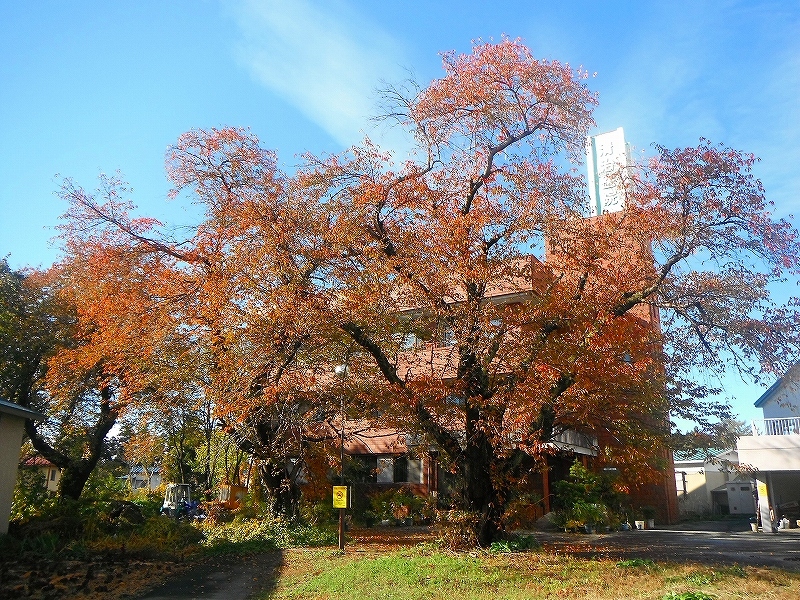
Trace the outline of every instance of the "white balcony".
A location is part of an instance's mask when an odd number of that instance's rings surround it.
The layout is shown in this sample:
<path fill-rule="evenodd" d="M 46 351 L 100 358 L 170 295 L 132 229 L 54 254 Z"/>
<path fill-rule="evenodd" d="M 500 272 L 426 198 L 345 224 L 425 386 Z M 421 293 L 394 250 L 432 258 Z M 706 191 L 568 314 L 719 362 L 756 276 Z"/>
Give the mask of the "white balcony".
<path fill-rule="evenodd" d="M 752 421 L 752 436 L 758 436 L 791 435 L 800 435 L 800 417 L 789 417 L 787 418 L 778 418 L 755 420 Z"/>

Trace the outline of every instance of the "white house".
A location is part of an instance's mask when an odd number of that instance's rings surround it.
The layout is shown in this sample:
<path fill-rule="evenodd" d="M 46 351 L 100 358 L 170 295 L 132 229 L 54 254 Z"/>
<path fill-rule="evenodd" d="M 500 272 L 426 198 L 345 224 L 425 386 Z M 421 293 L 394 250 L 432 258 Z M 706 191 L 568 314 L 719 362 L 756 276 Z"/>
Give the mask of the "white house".
<path fill-rule="evenodd" d="M 58 491 L 58 487 L 61 476 L 61 469 L 42 456 L 36 455 L 24 461 L 21 466 L 25 468 L 37 469 L 42 475 L 45 482 L 45 486 L 49 492 L 55 493 Z"/>
<path fill-rule="evenodd" d="M 12 501 L 24 431 L 24 423 L 26 419 L 43 419 L 44 415 L 10 402 L 0 400 L 0 534 L 7 534 Z"/>
<path fill-rule="evenodd" d="M 752 435 L 739 437 L 737 446 L 741 467 L 754 470 L 759 500 L 758 508 L 762 524 L 773 523 L 785 517 L 792 526 L 796 527 L 800 513 L 800 363 L 798 363 L 773 385 L 756 401 L 755 406 L 762 409 L 763 418 L 752 422 Z M 762 530 L 771 531 L 768 526 Z"/>

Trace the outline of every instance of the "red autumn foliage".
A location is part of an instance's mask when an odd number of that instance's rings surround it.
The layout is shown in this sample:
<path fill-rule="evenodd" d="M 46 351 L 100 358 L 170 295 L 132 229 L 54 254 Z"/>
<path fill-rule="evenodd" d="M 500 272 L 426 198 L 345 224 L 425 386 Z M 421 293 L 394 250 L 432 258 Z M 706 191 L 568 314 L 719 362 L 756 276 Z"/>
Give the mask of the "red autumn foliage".
<path fill-rule="evenodd" d="M 390 117 L 415 134 L 415 153 L 399 164 L 369 141 L 333 157 L 310 157 L 293 175 L 280 171 L 275 153 L 263 149 L 250 131 L 229 128 L 185 133 L 166 156 L 175 197 L 185 191 L 204 207 L 205 217 L 186 239 L 170 239 L 155 222 L 130 218 L 119 182 L 110 182 L 97 198 L 68 183 L 62 193 L 71 203 L 65 231 L 69 267 L 109 286 L 79 300 L 96 325 L 93 341 L 135 388 L 149 383 L 148 364 L 161 345 L 174 340 L 196 356 L 189 373 L 243 447 L 265 461 L 265 477 L 286 508 L 296 499 L 286 461 L 336 437 L 342 393 L 351 419 L 413 432 L 439 450 L 464 483 L 463 506 L 480 514 L 478 540 L 491 542 L 514 485 L 539 467 L 561 433 L 575 430 L 596 441 L 599 464 L 616 464 L 629 484 L 653 477 L 652 462 L 666 449 L 667 413 L 700 418 L 726 411 L 703 400 L 710 390 L 690 382 L 696 369 L 719 373 L 734 364 L 747 374 L 781 371 L 799 342 L 797 310 L 771 302 L 768 286 L 780 277 L 798 275 L 797 232 L 788 222 L 772 218 L 750 156 L 703 140 L 697 148 L 670 150 L 657 146 L 658 157 L 621 174 L 627 208 L 619 213 L 586 219 L 584 181 L 564 163 L 579 156 L 597 99 L 585 85 L 586 73 L 558 63 L 538 60 L 518 41 L 477 44 L 470 55 L 444 54 L 445 76 L 413 94 L 394 88 L 385 91 Z M 333 366 L 347 361 L 349 374 L 344 382 L 332 376 Z"/>

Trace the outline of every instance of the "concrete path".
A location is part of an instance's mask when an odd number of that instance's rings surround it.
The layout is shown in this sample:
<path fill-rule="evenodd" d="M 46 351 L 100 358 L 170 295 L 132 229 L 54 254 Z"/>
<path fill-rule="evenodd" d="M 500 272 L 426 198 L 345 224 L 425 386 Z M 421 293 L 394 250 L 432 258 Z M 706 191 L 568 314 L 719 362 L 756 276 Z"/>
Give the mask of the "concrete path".
<path fill-rule="evenodd" d="M 653 560 L 679 563 L 684 562 L 696 562 L 707 564 L 777 567 L 787 570 L 800 571 L 800 529 L 782 531 L 775 534 L 747 531 L 716 531 L 655 529 L 642 531 L 615 532 L 603 534 L 571 534 L 556 532 L 534 532 L 536 539 L 548 549 L 579 556 L 597 556 L 622 559 L 633 558 L 649 558 Z"/>

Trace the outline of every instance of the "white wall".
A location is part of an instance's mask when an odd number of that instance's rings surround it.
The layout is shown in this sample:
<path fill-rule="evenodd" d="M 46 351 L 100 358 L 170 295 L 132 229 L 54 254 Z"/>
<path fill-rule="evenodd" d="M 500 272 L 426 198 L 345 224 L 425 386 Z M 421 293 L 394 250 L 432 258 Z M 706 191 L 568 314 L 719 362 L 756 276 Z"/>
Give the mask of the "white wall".
<path fill-rule="evenodd" d="M 7 533 L 14 487 L 15 485 L 23 435 L 24 419 L 5 413 L 0 413 L 0 534 Z"/>
<path fill-rule="evenodd" d="M 773 398 L 766 402 L 762 407 L 763 415 L 765 419 L 798 417 L 800 413 L 798 409 L 800 406 L 800 398 L 793 394 L 782 394 L 777 398 Z"/>
<path fill-rule="evenodd" d="M 739 438 L 737 446 L 739 457 L 740 465 L 751 467 L 759 471 L 800 471 L 800 435 L 763 435 L 761 436 L 744 436 Z"/>

